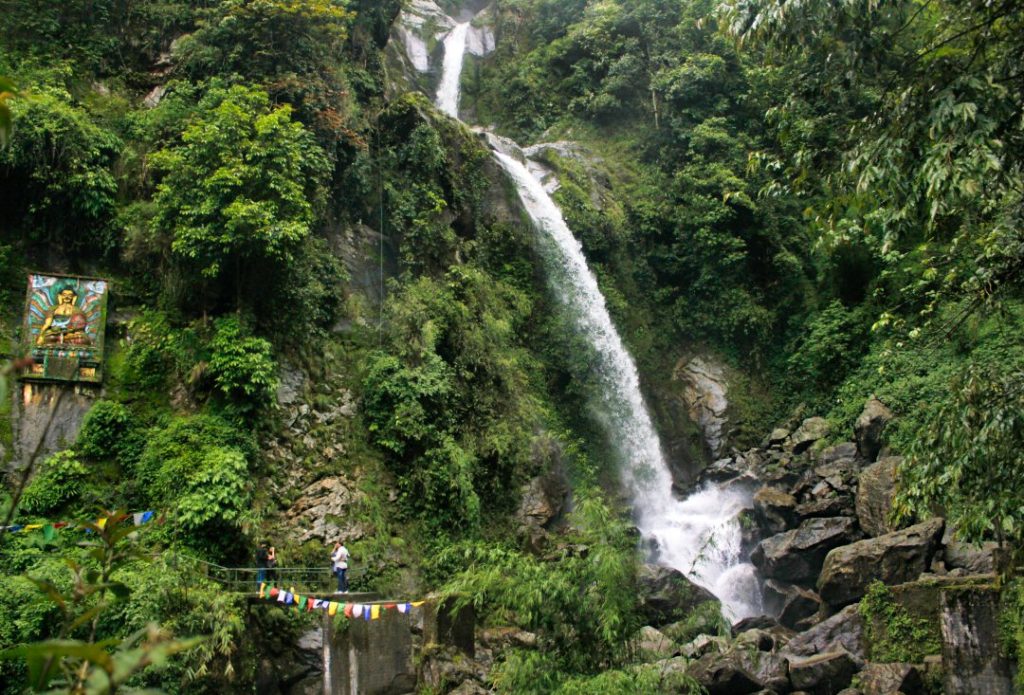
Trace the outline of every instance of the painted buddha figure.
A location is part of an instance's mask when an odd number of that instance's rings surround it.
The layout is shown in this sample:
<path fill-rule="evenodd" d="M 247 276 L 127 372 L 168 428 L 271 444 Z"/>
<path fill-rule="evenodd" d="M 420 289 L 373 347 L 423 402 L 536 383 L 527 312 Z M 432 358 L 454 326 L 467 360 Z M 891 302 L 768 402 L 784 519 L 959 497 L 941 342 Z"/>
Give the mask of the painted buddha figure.
<path fill-rule="evenodd" d="M 36 341 L 36 345 L 41 346 L 67 345 L 72 346 L 80 346 L 89 345 L 91 341 L 86 332 L 87 318 L 85 314 L 76 304 L 77 296 L 73 289 L 66 287 L 57 294 L 57 303 L 48 310 Z"/>

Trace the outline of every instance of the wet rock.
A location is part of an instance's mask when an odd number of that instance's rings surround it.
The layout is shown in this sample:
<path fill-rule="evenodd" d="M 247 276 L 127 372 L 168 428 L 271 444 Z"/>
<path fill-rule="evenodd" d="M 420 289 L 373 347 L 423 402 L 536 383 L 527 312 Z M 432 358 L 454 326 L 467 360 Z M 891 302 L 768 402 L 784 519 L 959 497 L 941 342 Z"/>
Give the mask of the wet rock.
<path fill-rule="evenodd" d="M 796 512 L 796 499 L 788 493 L 774 487 L 763 487 L 753 496 L 754 512 L 754 518 L 762 532 L 768 536 L 776 535 L 794 527 L 798 524 L 798 518 Z"/>
<path fill-rule="evenodd" d="M 785 660 L 778 655 L 750 650 L 734 648 L 724 653 L 707 654 L 691 665 L 687 672 L 707 690 L 708 695 L 749 695 L 769 687 L 768 682 L 778 686 L 787 684 Z"/>
<path fill-rule="evenodd" d="M 448 692 L 448 695 L 487 695 L 492 692 L 475 681 L 469 680 L 465 680 L 456 688 Z"/>
<path fill-rule="evenodd" d="M 858 663 L 847 651 L 840 649 L 808 657 L 798 657 L 789 659 L 789 677 L 794 688 L 804 690 L 815 695 L 834 695 L 851 684 L 852 677 L 858 672 Z"/>
<path fill-rule="evenodd" d="M 861 671 L 858 677 L 859 689 L 863 695 L 892 695 L 897 692 L 906 695 L 917 695 L 923 691 L 924 682 L 919 668 L 915 665 L 902 663 L 869 663 Z"/>
<path fill-rule="evenodd" d="M 996 564 L 995 557 L 998 550 L 998 543 L 990 541 L 977 545 L 956 540 L 954 531 L 948 525 L 943 535 L 944 557 L 945 564 L 948 569 L 962 569 L 969 574 L 987 574 L 996 571 Z"/>
<path fill-rule="evenodd" d="M 546 528 L 561 514 L 569 495 L 570 489 L 569 482 L 560 466 L 548 474 L 536 477 L 523 486 L 520 504 L 514 518 L 520 526 Z"/>
<path fill-rule="evenodd" d="M 737 634 L 733 643 L 738 646 L 764 652 L 774 652 L 782 648 L 789 640 L 793 633 L 777 624 L 771 628 L 757 628 L 746 630 Z"/>
<path fill-rule="evenodd" d="M 852 495 L 833 495 L 825 497 L 816 498 L 798 505 L 794 510 L 800 519 L 846 516 L 853 517 L 855 513 L 855 503 Z"/>
<path fill-rule="evenodd" d="M 875 398 L 871 398 L 866 403 L 864 409 L 856 421 L 854 428 L 855 437 L 859 454 L 869 461 L 874 461 L 882 447 L 882 438 L 886 425 L 893 419 L 893 414 L 885 405 Z"/>
<path fill-rule="evenodd" d="M 800 426 L 789 438 L 787 442 L 787 447 L 791 449 L 794 454 L 799 454 L 806 450 L 816 442 L 827 437 L 830 431 L 830 427 L 828 423 L 824 418 L 818 417 L 814 417 L 804 420 Z"/>
<path fill-rule="evenodd" d="M 681 398 L 686 405 L 690 420 L 700 427 L 708 450 L 712 457 L 718 457 L 725 449 L 725 443 L 728 421 L 727 381 L 724 368 L 708 357 L 698 356 L 677 367 L 673 376 L 681 385 Z"/>
<path fill-rule="evenodd" d="M 639 611 L 644 620 L 653 627 L 661 627 L 688 617 L 694 608 L 704 603 L 717 601 L 713 594 L 692 582 L 678 570 L 658 565 L 646 564 L 641 566 L 637 579 L 638 585 Z"/>
<path fill-rule="evenodd" d="M 731 631 L 734 637 L 744 632 L 751 630 L 772 630 L 779 627 L 779 623 L 774 617 L 767 615 L 760 615 L 745 618 L 739 621 L 732 626 Z"/>
<path fill-rule="evenodd" d="M 685 644 L 680 649 L 680 654 L 690 659 L 695 659 L 712 652 L 720 653 L 725 651 L 728 647 L 729 643 L 726 638 L 702 634 Z"/>
<path fill-rule="evenodd" d="M 767 446 L 781 446 L 790 435 L 790 430 L 788 430 L 783 427 L 776 427 L 768 436 Z"/>
<path fill-rule="evenodd" d="M 779 621 L 783 626 L 793 629 L 799 629 L 805 621 L 818 613 L 821 607 L 821 599 L 815 592 L 793 585 L 792 591 L 785 602 L 779 616 Z"/>
<path fill-rule="evenodd" d="M 856 499 L 856 513 L 862 529 L 870 536 L 878 536 L 896 530 L 896 526 L 889 521 L 895 490 L 895 478 L 897 469 L 901 461 L 901 457 L 886 457 L 867 467 L 859 474 Z"/>
<path fill-rule="evenodd" d="M 869 584 L 876 579 L 888 584 L 896 584 L 914 580 L 928 568 L 944 527 L 944 519 L 935 518 L 906 529 L 867 539 L 831 550 L 826 558 L 818 580 L 818 592 L 824 602 L 834 607 L 841 607 L 859 599 L 864 595 Z"/>
<path fill-rule="evenodd" d="M 945 692 L 961 695 L 1010 695 L 1014 692 L 1013 677 L 1015 669 L 995 645 L 999 645 L 999 592 L 993 586 L 946 590 L 941 594 L 940 625 L 943 643 L 942 656 L 945 669 Z"/>
<path fill-rule="evenodd" d="M 844 442 L 822 450 L 816 457 L 820 464 L 829 464 L 840 461 L 850 461 L 855 460 L 858 454 L 857 447 L 854 442 Z"/>
<path fill-rule="evenodd" d="M 833 651 L 841 648 L 852 655 L 861 663 L 866 659 L 866 645 L 863 620 L 856 605 L 851 605 L 791 639 L 785 648 L 784 652 L 800 656 L 806 656 Z"/>
<path fill-rule="evenodd" d="M 663 659 L 677 655 L 679 651 L 669 638 L 655 628 L 648 626 L 641 628 L 636 637 L 636 643 L 641 655 L 648 660 Z"/>
<path fill-rule="evenodd" d="M 810 581 L 817 577 L 827 554 L 833 549 L 848 543 L 857 538 L 856 521 L 848 517 L 816 518 L 805 520 L 799 528 L 773 536 L 762 541 L 751 556 L 752 561 L 766 577 L 780 579 L 789 582 Z"/>

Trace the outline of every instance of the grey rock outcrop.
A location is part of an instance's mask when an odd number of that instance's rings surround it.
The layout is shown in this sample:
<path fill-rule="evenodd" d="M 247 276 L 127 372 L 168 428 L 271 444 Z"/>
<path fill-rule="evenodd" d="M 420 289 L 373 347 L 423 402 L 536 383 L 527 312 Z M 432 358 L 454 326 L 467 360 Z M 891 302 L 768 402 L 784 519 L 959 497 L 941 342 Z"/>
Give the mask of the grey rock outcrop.
<path fill-rule="evenodd" d="M 779 534 L 796 525 L 798 518 L 796 511 L 797 500 L 790 494 L 778 488 L 766 486 L 757 491 L 753 498 L 754 510 L 754 518 L 762 532 L 768 536 Z"/>
<path fill-rule="evenodd" d="M 897 692 L 906 695 L 917 695 L 923 691 L 924 683 L 920 670 L 916 665 L 901 663 L 870 663 L 865 666 L 858 675 L 859 689 L 863 695 L 892 695 Z"/>
<path fill-rule="evenodd" d="M 353 520 L 357 515 L 350 513 L 349 508 L 362 503 L 366 495 L 357 488 L 356 484 L 343 475 L 323 478 L 305 487 L 300 496 L 285 513 L 285 518 L 295 527 L 300 542 L 311 540 L 329 541 L 341 538 L 349 542 L 361 539 L 367 535 L 368 527 L 361 522 Z"/>
<path fill-rule="evenodd" d="M 898 457 L 885 457 L 864 469 L 859 475 L 855 505 L 858 519 L 862 529 L 868 536 L 877 536 L 894 531 L 896 527 L 889 520 L 895 489 L 895 478 L 897 469 L 902 459 Z"/>
<path fill-rule="evenodd" d="M 854 428 L 854 432 L 858 450 L 863 457 L 869 461 L 874 461 L 882 447 L 882 437 L 887 424 L 892 420 L 893 415 L 889 408 L 875 398 L 871 398 L 867 402 L 862 412 L 856 421 Z"/>
<path fill-rule="evenodd" d="M 912 581 L 928 568 L 944 527 L 944 519 L 935 518 L 903 530 L 864 540 L 834 549 L 828 553 L 818 580 L 818 592 L 824 602 L 834 607 L 842 607 L 861 598 L 866 592 L 868 585 L 876 579 L 888 584 L 894 584 Z"/>
<path fill-rule="evenodd" d="M 789 438 L 786 445 L 796 454 L 801 453 L 806 450 L 816 442 L 827 437 L 830 432 L 830 425 L 824 418 L 818 417 L 812 417 L 803 421 L 799 427 Z"/>
<path fill-rule="evenodd" d="M 707 654 L 691 665 L 687 672 L 705 688 L 709 695 L 747 695 L 767 689 L 788 689 L 788 680 L 785 659 L 774 653 L 739 647 L 734 647 L 726 652 Z"/>
<path fill-rule="evenodd" d="M 766 577 L 781 579 L 790 582 L 813 581 L 817 576 L 828 553 L 833 549 L 857 539 L 855 519 L 847 517 L 807 519 L 799 528 L 773 536 L 762 541 L 752 555 L 751 560 Z"/>
<path fill-rule="evenodd" d="M 835 695 L 848 686 L 859 668 L 856 660 L 846 650 L 841 649 L 807 657 L 791 658 L 789 662 L 789 675 L 793 688 L 817 695 Z"/>
<path fill-rule="evenodd" d="M 681 385 L 681 397 L 686 406 L 690 418 L 701 430 L 708 450 L 712 458 L 720 456 L 725 449 L 728 419 L 727 381 L 724 368 L 708 357 L 697 356 L 677 367 L 673 376 Z"/>
<path fill-rule="evenodd" d="M 713 594 L 689 580 L 685 575 L 677 570 L 659 565 L 647 564 L 641 566 L 637 579 L 640 614 L 649 625 L 658 628 L 686 618 L 696 606 L 709 602 L 718 602 Z"/>
<path fill-rule="evenodd" d="M 841 648 L 862 662 L 866 659 L 867 650 L 863 620 L 856 605 L 852 605 L 792 638 L 785 647 L 785 652 L 799 656 L 809 656 L 836 650 Z"/>
<path fill-rule="evenodd" d="M 942 654 L 945 671 L 945 692 L 961 695 L 1010 695 L 1014 692 L 1013 677 L 1015 669 L 996 646 L 999 642 L 999 592 L 993 587 L 972 587 L 964 589 L 944 591 L 941 596 L 940 626 L 942 638 Z"/>

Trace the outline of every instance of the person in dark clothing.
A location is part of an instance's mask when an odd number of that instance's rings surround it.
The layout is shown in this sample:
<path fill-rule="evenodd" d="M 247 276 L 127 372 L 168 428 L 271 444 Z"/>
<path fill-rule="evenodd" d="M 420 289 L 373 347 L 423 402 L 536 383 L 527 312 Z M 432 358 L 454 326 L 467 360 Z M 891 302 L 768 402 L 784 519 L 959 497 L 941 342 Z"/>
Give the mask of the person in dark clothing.
<path fill-rule="evenodd" d="M 268 542 L 264 541 L 257 548 L 255 557 L 257 572 L 256 582 L 258 586 L 266 581 L 267 575 L 268 563 L 270 555 Z"/>

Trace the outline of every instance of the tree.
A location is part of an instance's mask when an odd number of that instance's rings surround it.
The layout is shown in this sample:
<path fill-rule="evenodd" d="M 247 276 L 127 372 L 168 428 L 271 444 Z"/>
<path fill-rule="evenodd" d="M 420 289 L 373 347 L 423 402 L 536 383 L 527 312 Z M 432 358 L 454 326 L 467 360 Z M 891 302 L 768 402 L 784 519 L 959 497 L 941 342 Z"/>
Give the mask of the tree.
<path fill-rule="evenodd" d="M 244 305 L 243 291 L 257 292 L 261 275 L 287 271 L 301 242 L 309 235 L 328 166 L 322 151 L 302 125 L 292 120 L 290 106 L 272 106 L 267 94 L 260 89 L 242 86 L 226 88 L 216 85 L 209 89 L 178 143 L 151 155 L 152 166 L 164 175 L 154 195 L 155 213 L 150 227 L 170 240 L 171 253 L 193 274 L 234 286 L 236 308 Z"/>

